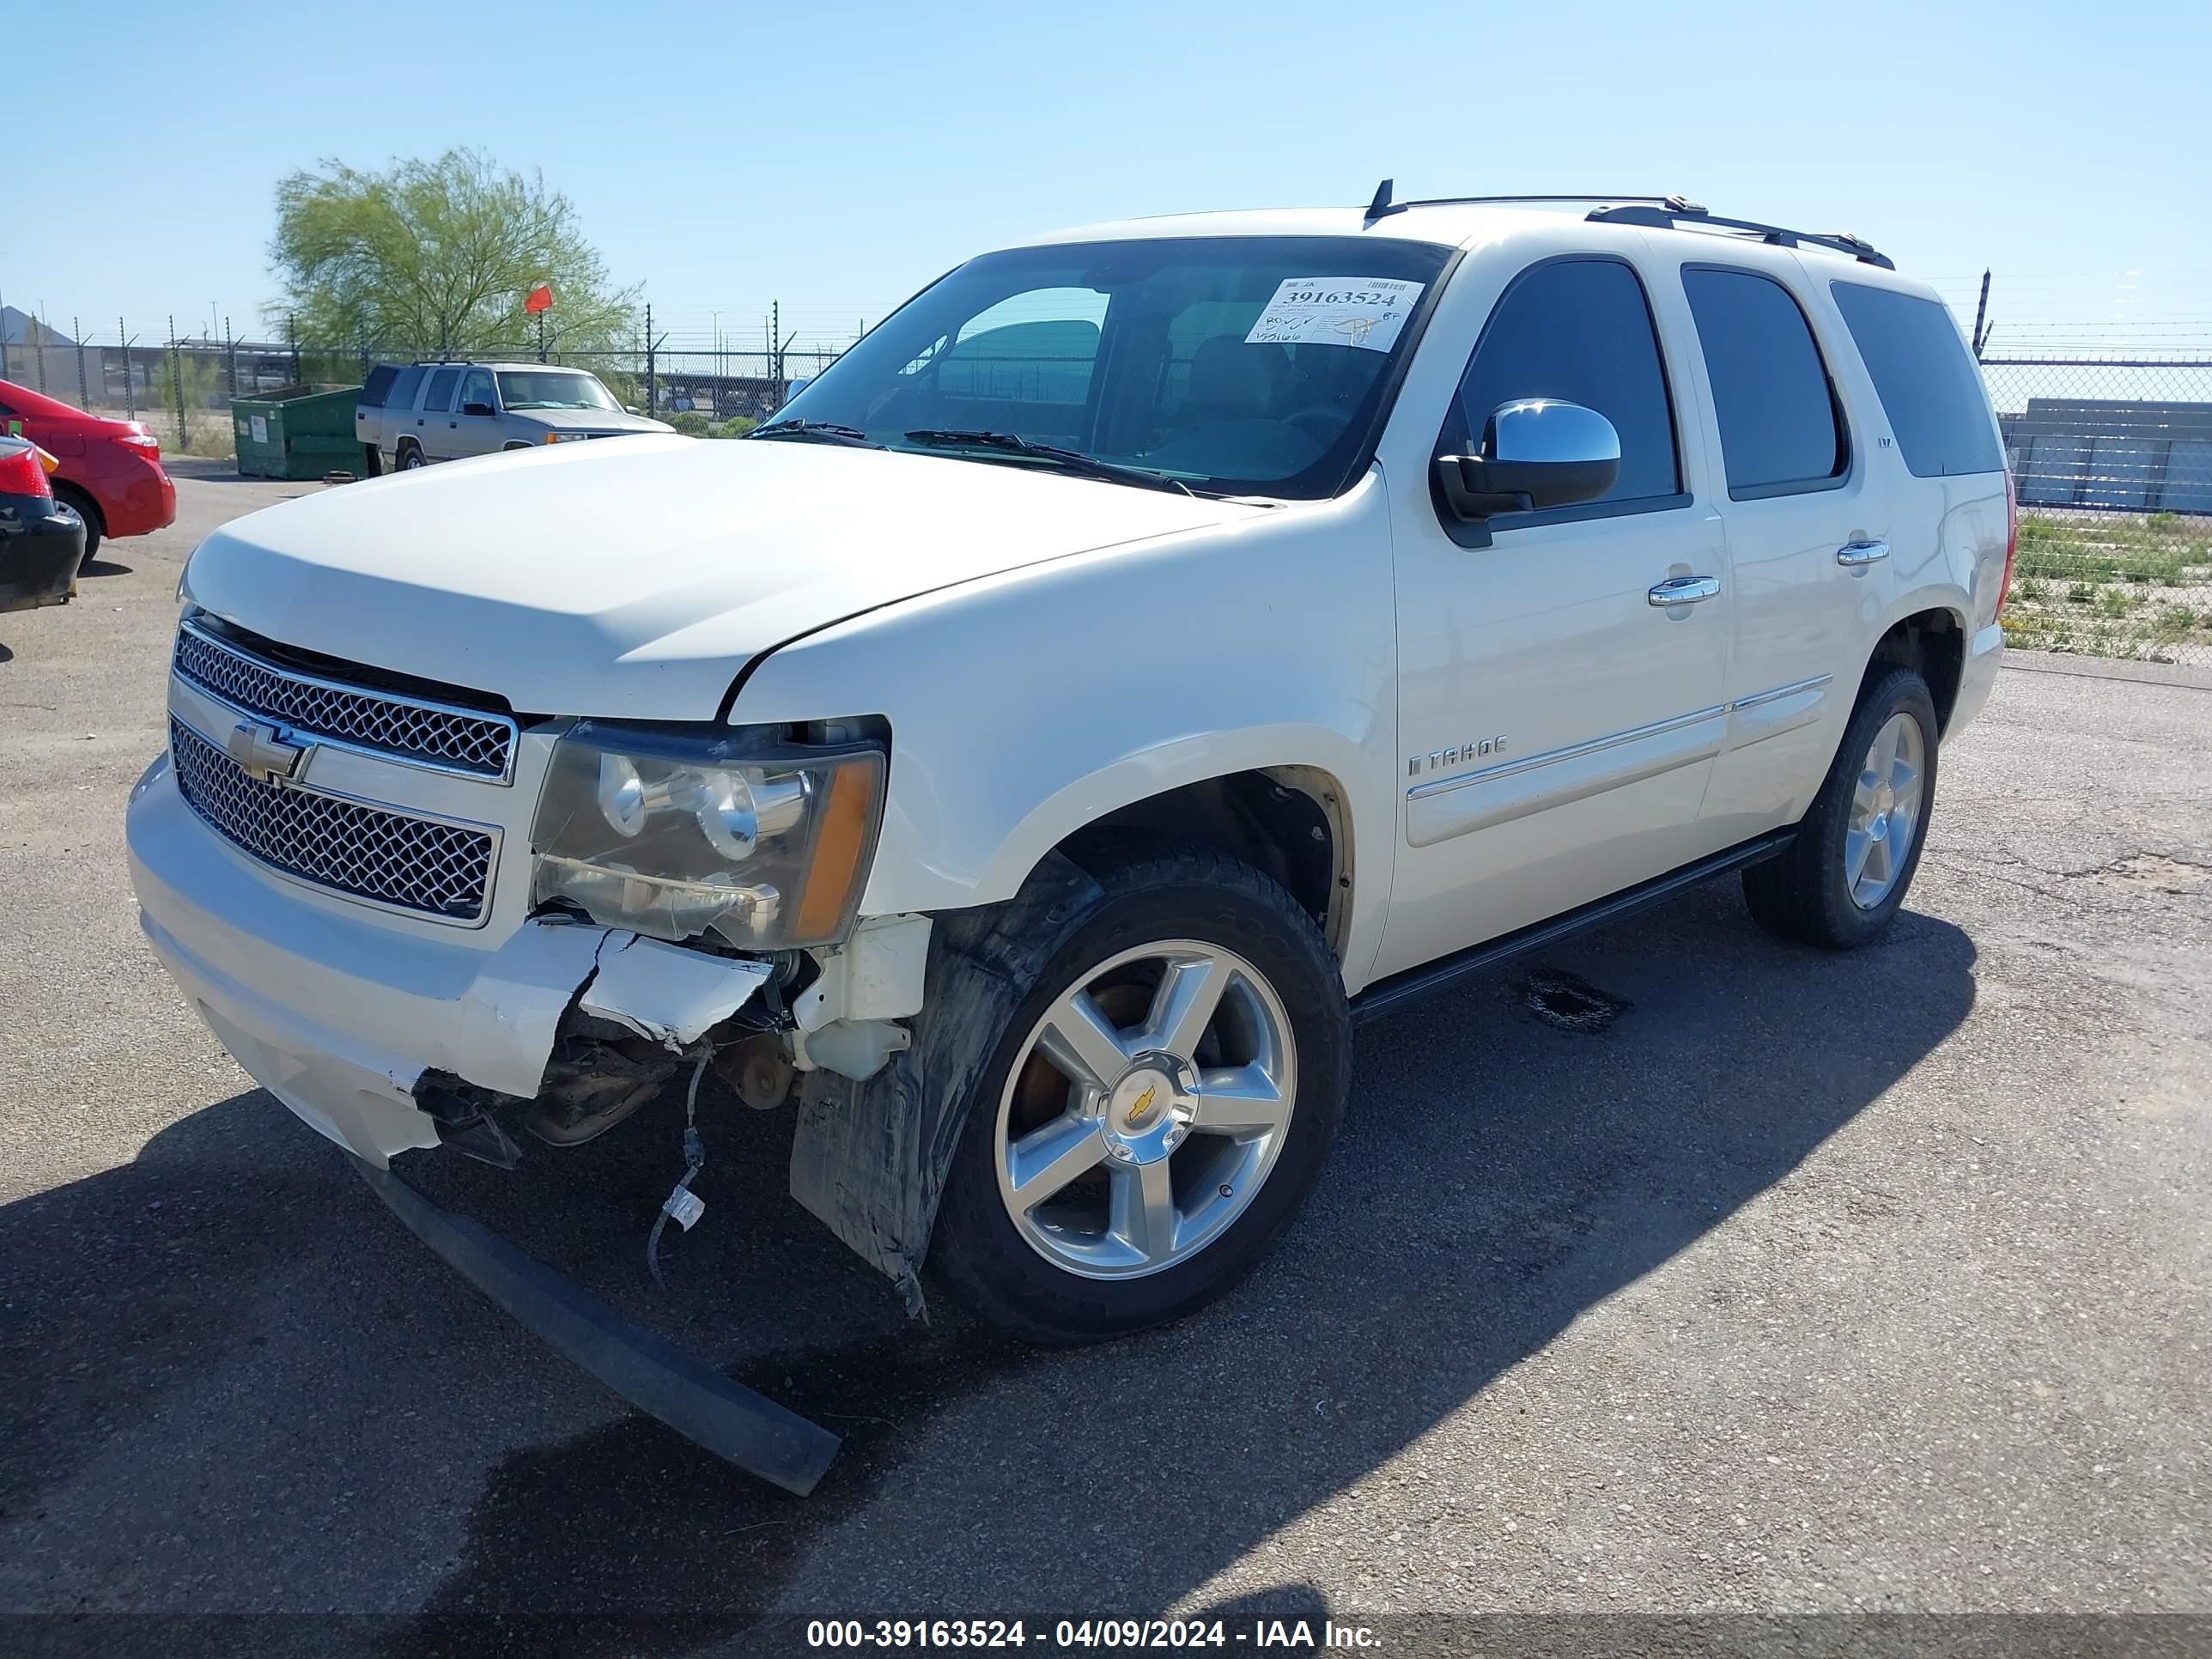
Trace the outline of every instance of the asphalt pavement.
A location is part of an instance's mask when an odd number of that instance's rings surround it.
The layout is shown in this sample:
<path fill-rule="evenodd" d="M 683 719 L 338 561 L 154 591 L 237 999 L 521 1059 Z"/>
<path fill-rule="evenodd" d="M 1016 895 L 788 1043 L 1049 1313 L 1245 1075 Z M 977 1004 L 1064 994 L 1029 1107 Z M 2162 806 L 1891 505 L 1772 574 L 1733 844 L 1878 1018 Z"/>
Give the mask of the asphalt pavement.
<path fill-rule="evenodd" d="M 105 546 L 70 606 L 0 620 L 0 1612 L 85 1616 L 0 1627 L 0 1648 L 67 1640 L 379 1653 L 758 1651 L 762 1620 L 1082 1615 L 1376 1620 L 1412 1613 L 2212 1613 L 2212 678 L 2045 659 L 2004 672 L 1985 714 L 1943 752 L 1929 846 L 1905 914 L 1876 948 L 1835 958 L 1769 940 L 1724 882 L 1362 1030 L 1348 1127 L 1314 1205 L 1266 1266 L 1221 1305 L 1177 1328 L 1098 1349 L 1042 1353 L 994 1340 L 939 1297 L 925 1325 L 784 1194 L 789 1119 L 710 1099 L 705 1220 L 665 1248 L 666 1293 L 645 1272 L 647 1225 L 680 1166 L 680 1105 L 665 1100 L 579 1152 L 534 1150 L 516 1173 L 418 1154 L 410 1179 L 848 1440 L 817 1496 L 794 1499 L 732 1471 L 619 1403 L 499 1315 L 404 1231 L 331 1148 L 250 1084 L 179 1000 L 139 936 L 120 843 L 125 796 L 158 746 L 176 573 L 195 540 L 228 517 L 306 489 L 186 477 L 172 530 Z M 1588 1030 L 1545 1018 L 1545 975 L 1576 975 L 1612 1014 Z"/>

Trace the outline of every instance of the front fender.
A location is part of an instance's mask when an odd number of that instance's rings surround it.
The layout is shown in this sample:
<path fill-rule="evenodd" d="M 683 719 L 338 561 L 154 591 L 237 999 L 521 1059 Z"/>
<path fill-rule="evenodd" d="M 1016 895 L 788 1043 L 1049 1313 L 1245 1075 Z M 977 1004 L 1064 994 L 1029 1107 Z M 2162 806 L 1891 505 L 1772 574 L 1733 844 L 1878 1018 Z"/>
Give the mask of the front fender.
<path fill-rule="evenodd" d="M 920 597 L 787 643 L 752 671 L 731 711 L 739 724 L 881 714 L 892 728 L 885 822 L 861 914 L 933 913 L 1007 900 L 1061 840 L 1116 809 L 1187 783 L 1261 768 L 1309 766 L 1339 779 L 1359 863 L 1346 917 L 1343 960 L 1353 990 L 1378 939 L 1395 842 L 1395 605 L 1383 495 L 1374 474 L 1340 499 L 1281 508 L 1236 524 L 1054 562 Z"/>
<path fill-rule="evenodd" d="M 1072 779 L 1030 811 L 1006 835 L 976 884 L 987 902 L 1011 895 L 1052 849 L 1077 831 L 1121 808 L 1185 786 L 1241 773 L 1293 767 L 1312 768 L 1336 777 L 1353 775 L 1366 763 L 1359 747 L 1338 729 L 1312 725 L 1272 725 L 1165 738 L 1122 753 Z"/>

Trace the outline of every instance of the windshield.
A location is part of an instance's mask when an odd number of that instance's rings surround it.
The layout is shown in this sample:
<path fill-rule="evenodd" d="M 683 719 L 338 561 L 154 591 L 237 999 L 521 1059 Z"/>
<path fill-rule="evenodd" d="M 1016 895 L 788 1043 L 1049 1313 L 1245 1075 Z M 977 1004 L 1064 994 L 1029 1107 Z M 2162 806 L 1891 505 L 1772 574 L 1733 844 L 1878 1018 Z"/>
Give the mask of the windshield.
<path fill-rule="evenodd" d="M 538 409 L 617 410 L 622 407 L 595 376 L 579 371 L 550 370 L 499 371 L 496 377 L 502 407 L 509 411 Z"/>
<path fill-rule="evenodd" d="M 981 257 L 951 272 L 868 334 L 781 410 L 777 419 L 830 423 L 889 447 L 1026 466 L 1049 459 L 1001 444 L 963 443 L 974 434 L 1007 436 L 1158 474 L 1200 492 L 1315 499 L 1338 492 L 1361 453 L 1411 338 L 1408 320 L 1449 258 L 1449 248 L 1395 239 L 1285 237 L 1139 240 L 1013 250 Z"/>

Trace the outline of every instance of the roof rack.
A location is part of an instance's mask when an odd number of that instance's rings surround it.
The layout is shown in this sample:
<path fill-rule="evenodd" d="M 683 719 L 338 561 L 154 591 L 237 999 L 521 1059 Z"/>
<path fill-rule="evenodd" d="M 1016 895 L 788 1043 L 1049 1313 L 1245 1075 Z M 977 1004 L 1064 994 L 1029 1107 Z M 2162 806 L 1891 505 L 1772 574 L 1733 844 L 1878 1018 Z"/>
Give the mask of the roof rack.
<path fill-rule="evenodd" d="M 1686 212 L 1703 213 L 1705 210 L 1680 196 L 1653 196 L 1605 192 L 1581 192 L 1554 194 L 1469 196 L 1396 202 L 1390 199 L 1395 180 L 1382 179 L 1364 216 L 1371 221 L 1414 207 L 1466 205 L 1501 205 L 1591 203 L 1647 204 L 1656 207 L 1676 207 Z"/>
<path fill-rule="evenodd" d="M 1589 221 L 1674 228 L 1689 225 L 1754 234 L 1764 243 L 1789 248 L 1808 243 L 1851 256 L 1860 261 L 1887 270 L 1894 270 L 1893 262 L 1862 238 L 1843 232 L 1813 233 L 1793 230 L 1761 222 L 1714 216 L 1700 206 L 1674 198 L 1656 205 L 1640 203 L 1599 207 L 1586 216 Z"/>
<path fill-rule="evenodd" d="M 1810 244 L 1846 254 L 1879 268 L 1894 270 L 1894 263 L 1863 239 L 1846 232 L 1808 233 L 1751 221 L 1719 216 L 1681 195 L 1656 196 L 1590 193 L 1461 197 L 1393 202 L 1393 179 L 1382 179 L 1365 212 L 1367 222 L 1414 207 L 1466 205 L 1521 205 L 1590 202 L 1600 204 L 1585 216 L 1589 221 L 1671 228 L 1690 226 L 1753 234 L 1767 244 L 1788 247 Z"/>

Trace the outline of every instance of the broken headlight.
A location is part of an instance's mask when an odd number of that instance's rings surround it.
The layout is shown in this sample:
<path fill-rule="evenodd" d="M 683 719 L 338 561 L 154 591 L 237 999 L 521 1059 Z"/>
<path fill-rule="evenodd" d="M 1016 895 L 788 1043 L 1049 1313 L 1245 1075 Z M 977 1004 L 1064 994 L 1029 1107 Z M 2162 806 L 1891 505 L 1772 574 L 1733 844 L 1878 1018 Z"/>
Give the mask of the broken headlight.
<path fill-rule="evenodd" d="M 852 926 L 882 816 L 886 757 L 878 746 L 811 746 L 738 729 L 693 730 L 585 720 L 557 740 L 533 828 L 533 903 L 565 899 L 600 923 L 675 942 L 710 933 L 737 947 L 762 950 L 829 943 L 843 938 Z"/>

